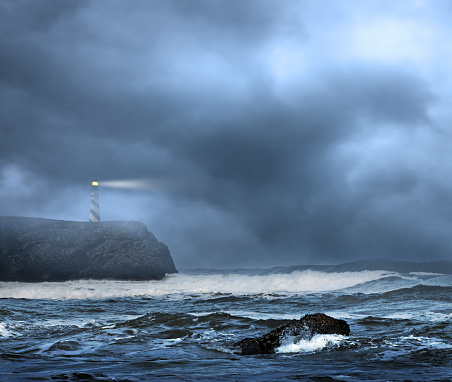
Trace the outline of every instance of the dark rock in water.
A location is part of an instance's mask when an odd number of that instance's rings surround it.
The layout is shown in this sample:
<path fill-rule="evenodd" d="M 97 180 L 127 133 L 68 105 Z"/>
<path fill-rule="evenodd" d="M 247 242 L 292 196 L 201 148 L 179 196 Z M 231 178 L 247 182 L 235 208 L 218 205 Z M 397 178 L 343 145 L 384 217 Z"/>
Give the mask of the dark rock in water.
<path fill-rule="evenodd" d="M 315 313 L 317 314 L 307 315 L 298 320 L 293 320 L 260 337 L 254 338 L 246 338 L 233 345 L 241 347 L 241 355 L 262 354 L 269 354 L 274 353 L 277 348 L 281 346 L 281 341 L 288 337 L 310 338 L 316 334 L 336 334 L 349 336 L 350 331 L 349 326 L 346 321 L 333 318 L 322 313 Z"/>
<path fill-rule="evenodd" d="M 177 272 L 167 246 L 157 240 L 144 224 L 134 221 L 110 221 L 97 223 L 53 220 L 37 218 L 15 217 L 0 217 L 0 281 L 24 281 L 28 282 L 59 281 L 87 278 L 102 279 L 144 280 L 161 279 L 168 273 Z"/>

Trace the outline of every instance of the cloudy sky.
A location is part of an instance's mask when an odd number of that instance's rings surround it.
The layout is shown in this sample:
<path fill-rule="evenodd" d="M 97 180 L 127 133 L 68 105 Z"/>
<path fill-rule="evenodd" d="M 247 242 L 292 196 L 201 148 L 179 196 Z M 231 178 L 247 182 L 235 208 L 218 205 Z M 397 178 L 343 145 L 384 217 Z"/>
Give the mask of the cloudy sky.
<path fill-rule="evenodd" d="M 417 261 L 452 258 L 452 2 L 448 0 L 153 0 L 117 1 L 2 0 L 0 10 L 0 215 L 31 216 L 70 220 L 89 220 L 90 181 L 142 180 L 137 188 L 102 187 L 100 198 L 102 220 L 140 220 L 169 247 L 177 267 L 257 267 L 313 263 L 332 263 L 375 257 Z"/>

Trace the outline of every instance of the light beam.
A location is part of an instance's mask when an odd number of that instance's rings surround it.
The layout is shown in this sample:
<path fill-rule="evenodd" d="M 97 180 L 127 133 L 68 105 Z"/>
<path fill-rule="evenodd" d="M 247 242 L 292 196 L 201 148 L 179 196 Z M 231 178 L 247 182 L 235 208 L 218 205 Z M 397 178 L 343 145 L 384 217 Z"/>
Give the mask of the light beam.
<path fill-rule="evenodd" d="M 161 188 L 167 183 L 161 180 L 149 179 L 130 179 L 128 180 L 120 180 L 100 181 L 99 184 L 102 188 L 103 187 L 127 189 L 148 190 Z"/>

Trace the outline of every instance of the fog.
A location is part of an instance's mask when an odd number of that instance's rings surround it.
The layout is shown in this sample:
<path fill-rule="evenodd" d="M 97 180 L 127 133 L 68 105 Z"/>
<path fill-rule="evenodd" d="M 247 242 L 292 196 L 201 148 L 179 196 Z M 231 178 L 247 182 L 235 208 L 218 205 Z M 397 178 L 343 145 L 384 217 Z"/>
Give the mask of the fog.
<path fill-rule="evenodd" d="M 169 248 L 177 267 L 261 267 L 310 263 L 323 264 L 378 257 L 418 261 L 451 258 L 452 207 L 451 110 L 452 25 L 449 21 L 452 4 L 448 1 L 404 0 L 400 1 L 264 0 L 247 1 L 199 0 L 112 1 L 107 3 L 96 1 L 5 0 L 0 3 L 0 101 L 0 215 L 40 217 L 83 221 L 89 218 L 91 180 L 99 180 L 101 220 L 140 220 Z"/>

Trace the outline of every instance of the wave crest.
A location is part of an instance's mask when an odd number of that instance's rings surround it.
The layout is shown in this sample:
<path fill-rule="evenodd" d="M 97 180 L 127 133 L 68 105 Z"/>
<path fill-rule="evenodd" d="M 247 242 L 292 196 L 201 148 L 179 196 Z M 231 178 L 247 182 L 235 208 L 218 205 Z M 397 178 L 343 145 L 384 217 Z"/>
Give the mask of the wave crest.
<path fill-rule="evenodd" d="M 281 346 L 276 349 L 276 353 L 295 353 L 316 352 L 328 347 L 329 348 L 334 347 L 338 345 L 343 341 L 345 337 L 340 335 L 334 334 L 317 334 L 312 337 L 308 339 L 304 339 L 290 338 L 292 337 L 285 338 Z"/>
<path fill-rule="evenodd" d="M 238 295 L 284 295 L 333 291 L 348 288 L 387 277 L 395 274 L 382 271 L 370 271 L 331 273 L 307 270 L 285 274 L 255 275 L 231 274 L 222 274 L 218 273 L 205 275 L 179 274 L 167 276 L 164 280 L 143 282 L 103 280 L 85 280 L 51 283 L 47 282 L 39 283 L 29 283 L 7 282 L 0 283 L 0 298 L 49 299 L 94 299 L 132 297 L 161 297 L 186 298 L 190 296 L 227 294 Z"/>

